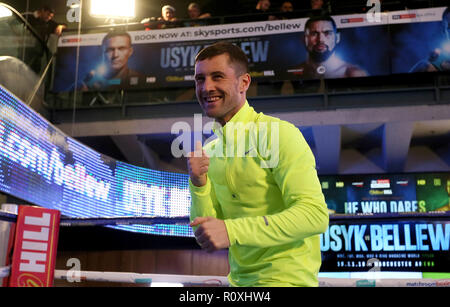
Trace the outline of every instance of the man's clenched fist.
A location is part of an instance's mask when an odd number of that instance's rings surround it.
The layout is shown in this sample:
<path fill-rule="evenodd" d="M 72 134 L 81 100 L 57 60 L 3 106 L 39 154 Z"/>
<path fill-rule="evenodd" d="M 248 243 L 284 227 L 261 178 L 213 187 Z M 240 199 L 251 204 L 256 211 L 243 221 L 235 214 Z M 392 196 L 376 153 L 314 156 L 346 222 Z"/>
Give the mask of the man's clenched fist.
<path fill-rule="evenodd" d="M 199 187 L 205 185 L 207 181 L 207 174 L 209 166 L 209 158 L 206 154 L 204 150 L 202 149 L 202 145 L 200 141 L 197 141 L 195 147 L 195 151 L 188 154 L 187 161 L 189 174 L 191 181 L 194 185 Z"/>
<path fill-rule="evenodd" d="M 227 229 L 224 221 L 213 217 L 197 217 L 190 224 L 191 227 L 199 226 L 195 232 L 195 237 L 198 243 L 202 248 L 208 252 L 212 252 L 229 247 L 230 245 Z"/>

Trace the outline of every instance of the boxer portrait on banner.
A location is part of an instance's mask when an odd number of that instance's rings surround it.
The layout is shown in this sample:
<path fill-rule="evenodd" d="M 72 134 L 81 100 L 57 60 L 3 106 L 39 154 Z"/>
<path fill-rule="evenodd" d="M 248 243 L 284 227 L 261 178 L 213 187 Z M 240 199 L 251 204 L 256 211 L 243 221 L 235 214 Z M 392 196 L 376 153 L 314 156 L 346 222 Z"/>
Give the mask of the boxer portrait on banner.
<path fill-rule="evenodd" d="M 131 37 L 127 32 L 119 31 L 109 32 L 103 39 L 101 45 L 103 58 L 101 64 L 89 72 L 82 80 L 80 89 L 84 91 L 91 90 L 100 90 L 112 86 L 128 87 L 138 85 L 145 81 L 145 76 L 142 74 L 132 69 L 128 65 L 128 59 L 132 56 L 134 51 L 131 42 Z"/>
<path fill-rule="evenodd" d="M 331 16 L 322 15 L 308 19 L 305 25 L 304 36 L 304 42 L 307 53 L 307 57 L 306 61 L 287 71 L 307 79 L 332 78 L 363 77 L 369 75 L 366 71 L 357 65 L 349 63 L 340 58 L 336 53 L 336 49 L 341 40 L 341 34 L 337 29 L 336 24 Z"/>
<path fill-rule="evenodd" d="M 444 12 L 443 12 L 441 24 L 442 38 L 440 45 L 435 48 L 429 55 L 427 59 L 422 59 L 411 68 L 410 72 L 429 72 L 446 71 L 450 71 L 450 10 L 448 6 Z"/>

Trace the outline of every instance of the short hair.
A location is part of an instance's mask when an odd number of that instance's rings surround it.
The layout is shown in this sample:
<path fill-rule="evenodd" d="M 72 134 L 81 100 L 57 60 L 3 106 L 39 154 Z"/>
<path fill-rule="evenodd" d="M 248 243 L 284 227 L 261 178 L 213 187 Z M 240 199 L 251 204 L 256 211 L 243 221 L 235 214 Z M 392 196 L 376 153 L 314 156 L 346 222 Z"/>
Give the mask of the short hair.
<path fill-rule="evenodd" d="M 168 10 L 170 10 L 174 12 L 177 10 L 172 6 L 170 5 L 164 5 L 161 10 L 161 11 L 165 11 L 166 9 Z"/>
<path fill-rule="evenodd" d="M 103 39 L 102 42 L 102 46 L 104 46 L 106 41 L 114 37 L 120 36 L 124 36 L 128 37 L 130 44 L 131 47 L 131 37 L 129 33 L 125 31 L 112 31 L 108 33 L 107 34 Z"/>
<path fill-rule="evenodd" d="M 232 43 L 226 42 L 218 42 L 203 49 L 198 53 L 195 59 L 195 63 L 218 56 L 224 54 L 228 54 L 230 63 L 235 64 L 240 68 L 239 75 L 243 74 L 248 73 L 248 58 L 241 48 Z"/>
<path fill-rule="evenodd" d="M 200 10 L 200 5 L 197 3 L 193 2 L 188 5 L 188 9 L 191 9 L 196 8 Z"/>
<path fill-rule="evenodd" d="M 305 22 L 305 27 L 304 32 L 306 32 L 306 31 L 312 23 L 319 21 L 326 21 L 331 22 L 334 32 L 337 32 L 337 28 L 336 24 L 334 20 L 331 16 L 327 15 L 322 15 L 318 16 L 314 16 L 307 20 L 306 24 Z"/>
<path fill-rule="evenodd" d="M 40 9 L 41 11 L 48 12 L 55 14 L 55 10 L 48 5 L 43 5 Z"/>

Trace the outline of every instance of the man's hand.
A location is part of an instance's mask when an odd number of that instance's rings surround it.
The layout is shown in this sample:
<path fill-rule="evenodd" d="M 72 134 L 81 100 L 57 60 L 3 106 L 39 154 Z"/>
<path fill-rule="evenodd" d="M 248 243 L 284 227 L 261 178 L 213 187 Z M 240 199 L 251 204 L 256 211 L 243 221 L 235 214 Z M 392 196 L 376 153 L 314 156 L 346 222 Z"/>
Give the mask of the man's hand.
<path fill-rule="evenodd" d="M 212 252 L 229 247 L 230 244 L 226 227 L 225 222 L 222 220 L 211 217 L 198 217 L 190 224 L 190 227 L 199 226 L 195 232 L 195 236 L 198 243 L 202 248 L 208 252 Z"/>
<path fill-rule="evenodd" d="M 188 154 L 187 160 L 189 175 L 192 183 L 196 186 L 200 187 L 205 185 L 207 181 L 207 174 L 209 166 L 209 158 L 206 154 L 204 150 L 202 149 L 202 145 L 200 141 L 197 141 L 195 147 L 195 151 Z"/>
<path fill-rule="evenodd" d="M 64 30 L 68 27 L 67 26 L 62 24 L 60 25 L 58 25 L 55 29 L 54 34 L 59 35 L 57 36 L 61 36 L 63 31 Z"/>

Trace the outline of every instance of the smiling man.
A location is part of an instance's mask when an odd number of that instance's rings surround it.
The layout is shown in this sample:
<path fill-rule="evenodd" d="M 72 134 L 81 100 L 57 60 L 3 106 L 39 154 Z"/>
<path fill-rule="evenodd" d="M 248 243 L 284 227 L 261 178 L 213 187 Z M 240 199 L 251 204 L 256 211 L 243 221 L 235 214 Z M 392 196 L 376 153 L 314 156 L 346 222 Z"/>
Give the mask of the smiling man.
<path fill-rule="evenodd" d="M 191 225 L 194 229 L 196 240 L 203 249 L 209 252 L 229 248 L 230 272 L 228 278 L 232 286 L 318 286 L 317 275 L 321 264 L 320 241 L 319 235 L 325 231 L 328 225 L 328 212 L 315 167 L 314 156 L 298 128 L 287 122 L 257 112 L 247 103 L 246 94 L 251 82 L 248 70 L 248 60 L 241 48 L 229 43 L 217 43 L 202 50 L 196 57 L 195 74 L 196 95 L 200 105 L 206 115 L 215 119 L 213 131 L 218 137 L 202 147 L 200 141 L 196 145 L 196 151 L 188 155 L 189 185 L 192 199 L 191 212 Z M 245 153 L 238 156 L 234 150 L 226 151 L 231 143 L 233 148 L 245 147 Z M 261 163 L 275 155 L 279 158 L 274 163 Z"/>

